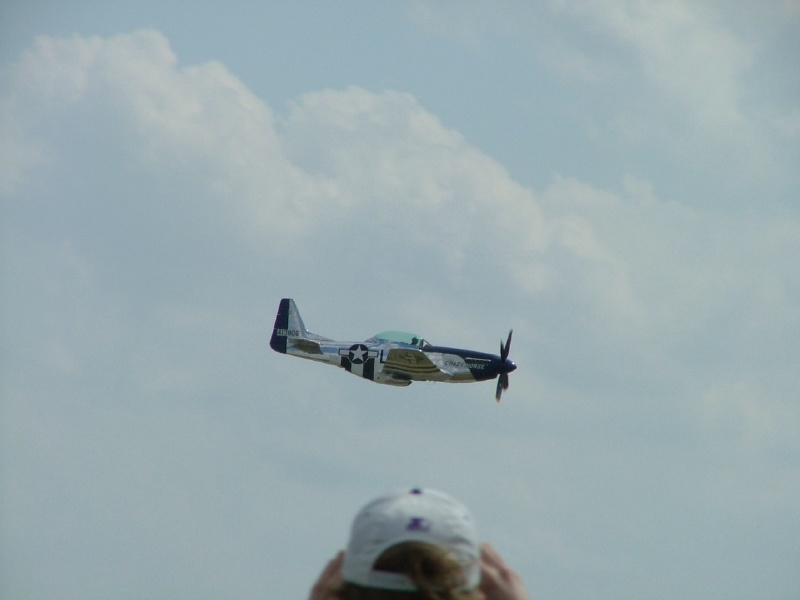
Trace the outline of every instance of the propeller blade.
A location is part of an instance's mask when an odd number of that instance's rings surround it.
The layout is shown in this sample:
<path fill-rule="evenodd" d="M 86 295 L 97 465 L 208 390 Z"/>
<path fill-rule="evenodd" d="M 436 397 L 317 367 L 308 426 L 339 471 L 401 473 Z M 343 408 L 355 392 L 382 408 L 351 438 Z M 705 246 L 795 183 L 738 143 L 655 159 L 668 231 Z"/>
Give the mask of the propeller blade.
<path fill-rule="evenodd" d="M 501 350 L 500 355 L 502 360 L 506 360 L 510 351 L 510 347 L 513 331 L 514 330 L 510 330 L 508 336 L 508 337 L 506 342 L 504 346 L 501 340 Z"/>
<path fill-rule="evenodd" d="M 508 389 L 509 385 L 509 379 L 507 371 L 499 374 L 496 392 L 496 401 L 499 402 L 501 398 L 503 391 Z M 508 358 L 513 331 L 514 330 L 510 330 L 505 344 L 504 345 L 501 339 L 500 354 L 500 359 L 504 364 Z M 514 370 L 516 368 L 512 363 L 510 366 L 510 370 Z M 509 368 L 507 365 L 504 370 Z"/>
<path fill-rule="evenodd" d="M 509 379 L 507 373 L 503 373 L 498 377 L 498 381 L 496 391 L 496 401 L 500 402 L 503 391 L 509 389 Z"/>

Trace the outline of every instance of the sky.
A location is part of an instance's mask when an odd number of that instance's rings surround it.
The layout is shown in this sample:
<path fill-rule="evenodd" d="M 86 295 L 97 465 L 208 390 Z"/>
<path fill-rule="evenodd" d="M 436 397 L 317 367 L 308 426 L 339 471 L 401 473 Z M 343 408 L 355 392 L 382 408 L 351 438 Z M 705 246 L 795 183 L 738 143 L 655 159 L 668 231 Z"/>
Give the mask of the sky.
<path fill-rule="evenodd" d="M 425 485 L 455 495 L 473 510 L 481 534 L 519 571 L 533 599 L 797 599 L 800 595 L 800 43 L 800 4 L 792 0 L 653 0 L 310 2 L 11 2 L 0 7 L 0 177 L 2 261 L 0 292 L 0 596 L 9 600 L 303 598 L 326 561 L 344 546 L 352 518 L 363 503 L 391 489 Z M 280 298 L 294 297 L 309 330 L 335 339 L 363 340 L 386 328 L 416 331 L 433 343 L 494 352 L 513 327 L 511 357 L 519 366 L 500 405 L 494 402 L 494 383 L 381 386 L 333 368 L 274 353 L 267 344 Z"/>

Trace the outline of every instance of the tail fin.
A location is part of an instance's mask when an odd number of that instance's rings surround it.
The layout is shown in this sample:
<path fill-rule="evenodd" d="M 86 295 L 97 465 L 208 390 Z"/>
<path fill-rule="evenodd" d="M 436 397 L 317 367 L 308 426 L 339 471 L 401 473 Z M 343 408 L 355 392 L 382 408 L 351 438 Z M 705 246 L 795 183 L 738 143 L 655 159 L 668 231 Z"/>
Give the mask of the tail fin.
<path fill-rule="evenodd" d="M 285 298 L 280 301 L 270 341 L 271 348 L 277 352 L 286 353 L 287 349 L 287 340 L 290 338 L 304 338 L 308 337 L 308 333 L 295 303 L 293 299 Z"/>

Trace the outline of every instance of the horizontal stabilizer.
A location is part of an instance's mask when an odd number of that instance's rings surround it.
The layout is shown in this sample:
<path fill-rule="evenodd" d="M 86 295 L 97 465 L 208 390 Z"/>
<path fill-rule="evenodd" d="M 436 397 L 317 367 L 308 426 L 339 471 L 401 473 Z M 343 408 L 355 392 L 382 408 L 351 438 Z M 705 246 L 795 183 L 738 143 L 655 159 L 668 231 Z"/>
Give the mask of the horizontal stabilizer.
<path fill-rule="evenodd" d="M 297 349 L 308 354 L 323 354 L 319 343 L 315 341 L 303 338 L 289 338 L 288 344 Z"/>

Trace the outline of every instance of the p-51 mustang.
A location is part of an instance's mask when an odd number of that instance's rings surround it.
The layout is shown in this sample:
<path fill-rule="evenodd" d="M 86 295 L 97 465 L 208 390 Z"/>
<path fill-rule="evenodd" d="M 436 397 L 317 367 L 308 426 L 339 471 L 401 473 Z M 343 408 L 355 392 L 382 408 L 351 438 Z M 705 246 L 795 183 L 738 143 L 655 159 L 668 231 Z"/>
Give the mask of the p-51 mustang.
<path fill-rule="evenodd" d="M 284 298 L 280 302 L 270 342 L 271 348 L 277 352 L 338 366 L 357 376 L 379 383 L 397 386 L 408 386 L 414 381 L 467 382 L 492 380 L 497 377 L 496 399 L 499 403 L 503 391 L 509 388 L 508 374 L 517 368 L 514 362 L 508 359 L 512 334 L 511 330 L 504 345 L 501 339 L 500 356 L 471 350 L 432 345 L 418 335 L 395 331 L 382 332 L 362 342 L 339 342 L 311 333 L 306 328 L 293 299 Z"/>

